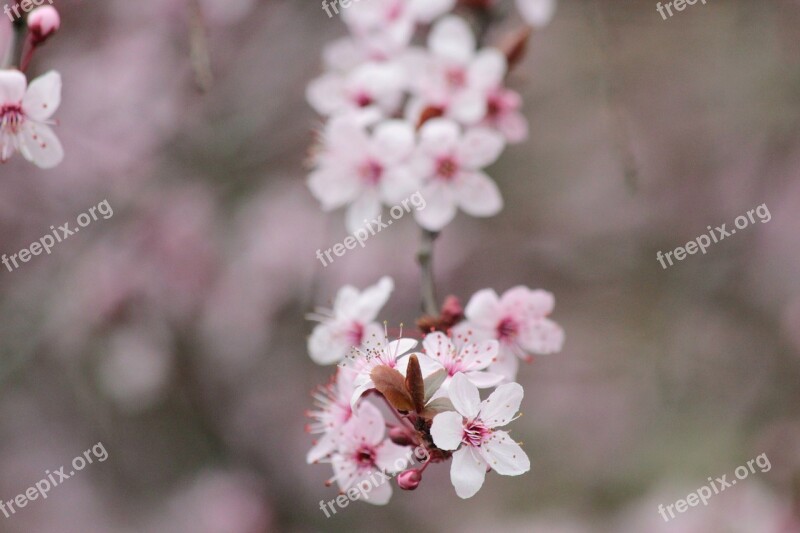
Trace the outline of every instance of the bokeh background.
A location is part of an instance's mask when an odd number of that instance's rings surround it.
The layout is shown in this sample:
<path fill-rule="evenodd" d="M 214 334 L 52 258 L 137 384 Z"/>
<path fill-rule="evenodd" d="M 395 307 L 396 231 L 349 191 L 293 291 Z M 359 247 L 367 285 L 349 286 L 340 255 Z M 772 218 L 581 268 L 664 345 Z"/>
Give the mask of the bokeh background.
<path fill-rule="evenodd" d="M 514 431 L 533 461 L 532 473 L 514 479 L 490 475 L 482 491 L 470 501 L 459 500 L 449 483 L 448 466 L 429 469 L 418 492 L 397 491 L 387 508 L 355 503 L 326 520 L 318 502 L 335 497 L 329 466 L 304 464 L 311 439 L 303 430 L 312 387 L 326 381 L 331 370 L 313 365 L 306 352 L 307 311 L 329 302 L 343 283 L 366 287 L 387 273 L 398 285 L 381 319 L 412 324 L 419 313 L 418 231 L 410 217 L 324 269 L 313 254 L 346 236 L 341 214 L 324 215 L 304 185 L 306 154 L 319 120 L 304 100 L 304 87 L 320 71 L 322 46 L 346 32 L 341 20 L 327 18 L 317 1 L 283 0 L 57 1 L 63 28 L 36 56 L 33 74 L 59 69 L 65 84 L 57 131 L 68 155 L 61 167 L 44 173 L 17 157 L 0 168 L 0 252 L 11 254 L 106 198 L 115 212 L 14 272 L 0 271 L 0 498 L 7 500 L 100 441 L 110 459 L 96 463 L 0 524 L 1 532 L 125 532 L 236 533 L 330 531 L 788 533 L 800 528 L 800 1 L 709 0 L 662 22 L 651 0 L 562 0 L 552 25 L 532 35 L 527 55 L 511 76 L 511 86 L 523 93 L 532 136 L 489 169 L 507 200 L 501 215 L 484 221 L 461 216 L 436 241 L 435 270 L 440 297 L 522 284 L 556 293 L 555 318 L 568 332 L 564 352 L 522 367 L 519 378 L 527 393 Z M 665 525 L 656 510 L 765 452 L 773 466 Z M 656 251 L 668 251 L 765 202 L 773 220 L 757 224 L 666 270 L 657 263 Z M 502 3 L 489 43 L 521 24 L 510 4 Z"/>

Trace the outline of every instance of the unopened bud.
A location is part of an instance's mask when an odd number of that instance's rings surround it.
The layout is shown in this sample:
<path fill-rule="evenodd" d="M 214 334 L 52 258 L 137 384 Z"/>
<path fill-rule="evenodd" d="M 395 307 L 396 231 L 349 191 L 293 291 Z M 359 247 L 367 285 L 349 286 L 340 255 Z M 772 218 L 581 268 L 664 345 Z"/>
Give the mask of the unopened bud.
<path fill-rule="evenodd" d="M 417 469 L 405 471 L 399 474 L 398 478 L 398 484 L 401 489 L 406 490 L 415 490 L 418 486 L 422 478 L 421 474 Z"/>
<path fill-rule="evenodd" d="M 40 45 L 50 37 L 57 32 L 60 26 L 60 16 L 57 10 L 52 6 L 40 6 L 33 10 L 28 16 L 27 21 L 34 45 Z"/>
<path fill-rule="evenodd" d="M 409 446 L 414 445 L 414 441 L 413 437 L 409 434 L 408 430 L 402 427 L 396 426 L 389 430 L 388 434 L 391 441 L 396 444 L 402 446 Z"/>

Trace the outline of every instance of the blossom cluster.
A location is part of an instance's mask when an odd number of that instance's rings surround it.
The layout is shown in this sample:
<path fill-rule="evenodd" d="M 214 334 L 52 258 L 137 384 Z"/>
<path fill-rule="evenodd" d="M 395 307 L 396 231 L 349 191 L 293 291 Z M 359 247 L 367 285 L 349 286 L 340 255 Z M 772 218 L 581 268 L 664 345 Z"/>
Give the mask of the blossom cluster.
<path fill-rule="evenodd" d="M 50 126 L 54 124 L 51 118 L 60 105 L 62 84 L 60 74 L 53 70 L 35 79 L 29 85 L 25 72 L 35 51 L 57 31 L 60 25 L 60 16 L 54 7 L 47 5 L 36 8 L 28 14 L 24 25 L 20 24 L 23 29 L 27 27 L 22 49 L 16 52 L 20 54 L 19 68 L 0 69 L 0 162 L 6 162 L 17 150 L 29 161 L 41 168 L 53 168 L 62 161 L 64 154 L 60 141 Z"/>
<path fill-rule="evenodd" d="M 430 205 L 414 214 L 418 223 L 428 231 L 440 231 L 461 211 L 475 217 L 493 217 L 503 208 L 503 199 L 494 180 L 483 171 L 498 159 L 507 143 L 519 143 L 528 137 L 528 124 L 521 112 L 521 96 L 504 84 L 509 68 L 509 54 L 494 47 L 479 47 L 475 33 L 465 19 L 450 13 L 456 6 L 456 0 L 371 0 L 354 5 L 341 14 L 351 35 L 329 44 L 323 56 L 326 72 L 309 84 L 306 97 L 313 108 L 327 120 L 314 156 L 314 168 L 307 180 L 310 190 L 326 211 L 347 207 L 346 220 L 350 233 L 410 193 L 420 191 Z M 519 10 L 529 25 L 538 26 L 548 23 L 554 8 L 554 0 L 518 0 Z M 426 46 L 415 46 L 413 38 L 420 28 L 427 28 Z M 486 2 L 485 11 L 493 2 Z"/>
<path fill-rule="evenodd" d="M 561 351 L 564 340 L 563 329 L 549 318 L 556 301 L 550 292 L 517 286 L 500 295 L 490 288 L 476 292 L 463 309 L 457 297 L 449 296 L 436 317 L 432 284 L 422 260 L 424 305 L 428 313 L 417 322 L 423 338 L 402 337 L 392 340 L 377 319 L 395 286 L 388 276 L 362 291 L 348 284 L 338 291 L 332 309 L 320 309 L 308 318 L 319 322 L 308 339 L 308 351 L 314 363 L 338 366 L 329 384 L 314 393 L 317 408 L 307 413 L 312 420 L 306 429 L 318 437 L 306 458 L 309 463 L 328 462 L 334 471 L 328 485 L 336 482 L 343 493 L 371 485 L 368 480 L 395 475 L 400 489 L 416 490 L 428 465 L 450 461 L 450 477 L 458 497 L 471 498 L 483 485 L 487 471 L 515 477 L 531 469 L 528 456 L 504 428 L 517 417 L 524 392 L 516 380 L 520 359 Z M 501 212 L 504 202 L 497 184 L 483 170 L 497 160 L 508 144 L 523 142 L 529 133 L 519 94 L 505 86 L 506 76 L 526 37 L 508 50 L 483 46 L 467 20 L 450 12 L 460 6 L 490 18 L 495 1 L 485 0 L 458 6 L 456 0 L 372 0 L 355 4 L 341 14 L 351 34 L 325 49 L 326 72 L 308 85 L 307 98 L 314 109 L 327 119 L 314 153 L 314 168 L 306 183 L 325 211 L 346 207 L 346 226 L 351 232 L 416 190 L 426 199 L 426 209 L 414 212 L 415 220 L 425 231 L 423 238 L 434 238 L 461 211 L 476 217 L 489 217 Z M 521 15 L 531 27 L 546 24 L 553 12 L 554 0 L 517 0 Z M 393 490 L 388 480 L 363 495 L 372 504 L 387 504 Z M 409 449 L 424 450 L 424 463 L 418 467 L 408 465 Z M 425 28 L 425 47 L 415 45 L 414 35 Z M 492 390 L 482 402 L 479 389 Z"/>
<path fill-rule="evenodd" d="M 319 321 L 307 343 L 312 360 L 320 364 L 339 364 L 330 383 L 315 393 L 317 408 L 307 414 L 313 421 L 306 429 L 319 437 L 306 458 L 309 463 L 330 462 L 334 469 L 333 479 L 344 492 L 379 472 L 397 474 L 398 485 L 404 489 L 416 489 L 428 465 L 452 459 L 450 474 L 456 493 L 464 499 L 473 496 L 481 487 L 488 469 L 503 475 L 521 475 L 531 467 L 526 454 L 503 428 L 515 418 L 523 396 L 523 387 L 515 382 L 519 357 L 529 361 L 532 355 L 560 352 L 564 339 L 563 330 L 548 317 L 555 303 L 551 293 L 518 286 L 499 296 L 489 288 L 473 294 L 463 312 L 455 298 L 448 298 L 439 320 L 446 330 L 431 329 L 420 341 L 405 336 L 391 341 L 376 319 L 395 287 L 391 278 L 386 277 L 363 291 L 347 285 L 339 290 L 332 310 L 320 310 L 310 318 Z M 426 462 L 419 468 L 403 470 L 401 458 L 410 456 L 408 446 L 425 448 Z M 373 489 L 365 501 L 375 504 L 387 504 L 392 492 L 389 482 Z M 383 402 L 395 417 L 389 424 L 370 398 Z M 495 389 L 484 401 L 480 400 L 479 389 Z"/>

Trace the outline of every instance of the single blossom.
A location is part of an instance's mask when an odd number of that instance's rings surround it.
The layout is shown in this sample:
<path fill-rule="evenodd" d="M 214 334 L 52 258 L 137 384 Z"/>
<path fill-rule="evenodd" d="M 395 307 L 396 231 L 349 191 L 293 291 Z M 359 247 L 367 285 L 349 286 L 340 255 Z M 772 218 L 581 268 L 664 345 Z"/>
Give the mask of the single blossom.
<path fill-rule="evenodd" d="M 518 368 L 518 359 L 531 360 L 531 354 L 549 354 L 561 351 L 564 341 L 564 330 L 556 323 L 548 318 L 555 306 L 555 299 L 552 293 L 542 290 L 532 290 L 523 286 L 518 286 L 506 291 L 500 298 L 493 289 L 484 289 L 474 294 L 465 308 L 465 321 L 459 324 L 456 329 L 461 334 L 470 334 L 479 339 L 497 339 L 500 344 L 500 350 L 496 361 L 488 370 L 504 375 L 507 381 L 514 381 Z"/>
<path fill-rule="evenodd" d="M 498 133 L 482 127 L 469 128 L 464 133 L 454 121 L 446 119 L 434 119 L 425 123 L 420 131 L 420 140 L 412 163 L 415 173 L 423 179 L 421 192 L 427 203 L 426 208 L 415 212 L 415 218 L 421 226 L 431 231 L 439 231 L 454 218 L 459 208 L 471 216 L 486 217 L 496 215 L 503 207 L 502 198 L 495 182 L 481 170 L 496 161 L 506 144 Z"/>
<path fill-rule="evenodd" d="M 337 439 L 344 424 L 348 422 L 352 416 L 353 412 L 350 402 L 354 386 L 353 382 L 356 375 L 350 368 L 339 368 L 332 381 L 323 387 L 319 388 L 313 395 L 317 409 L 307 412 L 307 416 L 315 420 L 306 426 L 307 433 L 322 435 L 307 455 L 307 463 L 313 463 L 328 456 L 335 451 L 337 444 Z"/>
<path fill-rule="evenodd" d="M 370 135 L 365 126 L 351 116 L 341 116 L 331 120 L 326 128 L 323 151 L 317 158 L 317 169 L 308 177 L 308 185 L 312 193 L 321 203 L 324 210 L 331 210 L 347 205 L 346 226 L 351 233 L 363 227 L 380 215 L 383 205 L 396 205 L 418 189 L 418 181 L 412 173 L 409 160 L 415 149 L 415 132 L 409 123 L 399 120 L 391 120 L 380 123 Z"/>
<path fill-rule="evenodd" d="M 463 339 L 458 339 L 461 343 L 460 349 L 452 339 L 443 333 L 439 331 L 427 334 L 422 343 L 424 352 L 419 359 L 423 373 L 429 374 L 441 368 L 447 372 L 447 376 L 442 384 L 437 396 L 444 395 L 448 388 L 452 377 L 458 373 L 462 373 L 475 385 L 480 388 L 494 387 L 503 381 L 504 376 L 485 371 L 496 358 L 500 346 L 497 340 L 487 340 L 480 342 L 463 342 Z"/>
<path fill-rule="evenodd" d="M 392 474 L 402 471 L 407 465 L 409 456 L 407 447 L 396 445 L 388 439 L 384 439 L 385 429 L 385 421 L 379 410 L 369 402 L 363 402 L 353 417 L 340 429 L 337 449 L 330 458 L 334 472 L 334 477 L 343 493 L 365 480 L 372 487 L 365 493 L 365 501 L 377 505 L 383 505 L 389 502 L 392 492 L 391 484 L 384 474 Z"/>
<path fill-rule="evenodd" d="M 409 353 L 417 344 L 416 340 L 408 338 L 400 338 L 388 343 L 385 338 L 376 345 L 372 346 L 368 345 L 363 349 L 355 349 L 349 360 L 344 361 L 342 365 L 354 368 L 357 373 L 354 383 L 354 389 L 351 399 L 351 405 L 355 406 L 362 394 L 376 387 L 370 374 L 376 367 L 383 366 L 396 370 L 405 376 L 408 364 L 409 358 L 403 356 Z"/>
<path fill-rule="evenodd" d="M 49 119 L 59 107 L 61 96 L 61 77 L 57 72 L 51 71 L 34 80 L 28 85 L 25 75 L 16 70 L 0 71 L 0 162 L 5 162 L 18 150 L 26 159 L 41 168 L 51 168 L 56 166 L 62 161 L 64 154 L 62 145 L 50 127 L 54 122 Z"/>
<path fill-rule="evenodd" d="M 506 425 L 514 419 L 524 394 L 521 386 L 516 383 L 508 383 L 500 386 L 485 400 L 481 403 L 478 389 L 464 374 L 458 373 L 453 378 L 448 393 L 456 411 L 449 411 L 435 415 L 431 428 L 431 435 L 437 447 L 443 450 L 456 450 L 452 457 L 451 472 L 451 481 L 459 497 L 468 498 L 476 494 L 483 484 L 487 467 L 502 475 L 515 476 L 530 471 L 530 461 L 522 449 L 505 431 L 494 429 Z"/>
<path fill-rule="evenodd" d="M 384 275 L 377 284 L 361 291 L 349 285 L 342 287 L 335 298 L 333 310 L 319 309 L 316 314 L 310 315 L 309 318 L 321 322 L 314 329 L 308 340 L 308 348 L 310 356 L 315 363 L 323 365 L 338 363 L 354 347 L 360 347 L 370 339 L 377 339 L 383 337 L 383 328 L 374 320 L 388 299 L 394 287 L 393 279 Z"/>
<path fill-rule="evenodd" d="M 411 49 L 402 60 L 410 73 L 413 95 L 406 109 L 406 117 L 416 123 L 426 109 L 434 109 L 438 115 L 455 120 L 465 125 L 474 125 L 486 118 L 490 103 L 490 91 L 494 91 L 501 85 L 507 69 L 506 57 L 498 49 L 488 48 L 478 51 L 475 37 L 467 23 L 459 17 L 449 16 L 436 23 L 428 37 L 428 50 Z"/>

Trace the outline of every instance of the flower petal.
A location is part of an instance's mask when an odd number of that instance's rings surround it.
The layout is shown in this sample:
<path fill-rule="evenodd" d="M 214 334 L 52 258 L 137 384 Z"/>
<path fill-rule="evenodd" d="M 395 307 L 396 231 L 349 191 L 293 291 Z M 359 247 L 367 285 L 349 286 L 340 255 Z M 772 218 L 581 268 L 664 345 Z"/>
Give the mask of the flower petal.
<path fill-rule="evenodd" d="M 415 146 L 415 133 L 409 121 L 399 120 L 389 120 L 381 123 L 376 129 L 371 142 L 370 152 L 373 157 L 387 166 L 395 165 L 407 159 L 411 154 Z"/>
<path fill-rule="evenodd" d="M 372 322 L 377 316 L 381 309 L 387 302 L 394 288 L 394 283 L 392 278 L 388 276 L 383 276 L 376 284 L 365 289 L 358 297 L 348 315 L 362 322 Z"/>
<path fill-rule="evenodd" d="M 516 0 L 517 6 L 523 18 L 527 23 L 536 28 L 540 28 L 549 24 L 553 17 L 556 9 L 556 0 Z"/>
<path fill-rule="evenodd" d="M 431 231 L 439 231 L 452 221 L 456 214 L 457 210 L 456 198 L 451 188 L 445 186 L 437 182 L 429 184 L 423 188 L 422 195 L 426 202 L 426 208 L 414 211 L 414 215 L 415 219 L 422 227 Z"/>
<path fill-rule="evenodd" d="M 25 75 L 17 70 L 0 70 L 0 105 L 8 103 L 12 104 L 16 104 L 22 101 L 25 95 L 27 82 Z"/>
<path fill-rule="evenodd" d="M 506 74 L 507 70 L 507 62 L 506 58 L 499 50 L 492 48 L 488 48 L 480 51 L 470 65 L 467 73 L 470 86 L 474 87 L 478 87 L 486 89 L 495 88 L 501 85 Z"/>
<path fill-rule="evenodd" d="M 435 157 L 444 154 L 449 154 L 458 146 L 461 135 L 461 130 L 457 123 L 451 120 L 443 118 L 436 118 L 426 121 L 420 130 L 420 149 L 423 153 Z"/>
<path fill-rule="evenodd" d="M 476 47 L 475 38 L 468 24 L 458 16 L 448 16 L 435 24 L 428 39 L 428 48 L 437 56 L 446 60 L 462 64 L 468 63 L 475 53 Z"/>
<path fill-rule="evenodd" d="M 504 349 L 501 349 L 496 361 L 489 366 L 488 371 L 502 375 L 507 382 L 513 382 L 516 378 L 519 366 L 519 358 L 507 348 Z"/>
<path fill-rule="evenodd" d="M 455 188 L 458 204 L 465 213 L 478 217 L 485 217 L 494 216 L 503 209 L 503 199 L 495 182 L 482 172 L 461 172 Z"/>
<path fill-rule="evenodd" d="M 474 453 L 473 448 L 466 446 L 453 454 L 450 474 L 452 483 L 458 496 L 464 499 L 471 497 L 479 491 L 483 484 L 486 472 L 486 463 L 480 455 Z"/>
<path fill-rule="evenodd" d="M 348 439 L 357 444 L 365 443 L 374 446 L 379 444 L 383 439 L 385 432 L 385 421 L 379 409 L 371 403 L 364 401 L 354 410 L 353 415 L 346 424 L 347 429 L 345 433 Z"/>
<path fill-rule="evenodd" d="M 385 440 L 376 450 L 376 464 L 382 471 L 390 473 L 396 473 L 405 469 L 408 465 L 413 454 L 412 449 L 406 446 L 402 446 L 395 444 L 389 440 Z"/>
<path fill-rule="evenodd" d="M 464 431 L 462 414 L 452 411 L 437 414 L 434 418 L 430 430 L 433 440 L 437 447 L 443 450 L 456 450 L 462 442 Z"/>
<path fill-rule="evenodd" d="M 448 387 L 448 394 L 454 406 L 459 413 L 468 419 L 474 419 L 477 415 L 481 405 L 478 389 L 464 374 L 459 372 L 454 375 Z"/>
<path fill-rule="evenodd" d="M 479 371 L 464 372 L 465 374 L 472 383 L 479 388 L 488 388 L 493 387 L 503 382 L 505 378 L 503 375 L 489 372 Z"/>
<path fill-rule="evenodd" d="M 336 433 L 332 432 L 327 432 L 321 437 L 308 453 L 306 457 L 307 464 L 315 463 L 321 459 L 326 457 L 335 451 L 337 447 Z"/>
<path fill-rule="evenodd" d="M 481 127 L 474 127 L 467 130 L 459 144 L 457 153 L 460 161 L 463 166 L 470 169 L 481 169 L 490 165 L 498 159 L 505 147 L 505 140 L 500 134 L 487 128 Z"/>
<path fill-rule="evenodd" d="M 328 365 L 340 361 L 351 347 L 344 336 L 338 335 L 335 329 L 326 324 L 319 324 L 314 329 L 308 339 L 307 346 L 311 358 L 316 364 L 323 365 Z"/>
<path fill-rule="evenodd" d="M 60 105 L 62 82 L 60 74 L 55 71 L 51 71 L 32 81 L 29 86 L 22 101 L 22 108 L 26 115 L 36 121 L 44 121 L 50 118 Z"/>
<path fill-rule="evenodd" d="M 533 320 L 530 325 L 524 328 L 520 333 L 519 341 L 523 348 L 529 352 L 542 355 L 561 352 L 565 338 L 563 329 L 556 323 L 548 319 Z"/>
<path fill-rule="evenodd" d="M 494 329 L 500 318 L 500 300 L 496 292 L 492 289 L 487 288 L 476 292 L 470 299 L 465 309 L 464 313 L 468 320 L 483 328 L 489 328 Z"/>
<path fill-rule="evenodd" d="M 504 431 L 495 431 L 490 439 L 484 442 L 479 449 L 480 454 L 488 465 L 499 474 L 510 476 L 516 476 L 530 471 L 530 462 L 528 456 L 516 442 Z"/>
<path fill-rule="evenodd" d="M 452 10 L 456 3 L 456 0 L 409 0 L 409 8 L 417 21 L 424 24 L 428 24 L 441 15 Z"/>
<path fill-rule="evenodd" d="M 23 129 L 20 141 L 20 152 L 30 161 L 40 168 L 47 169 L 55 167 L 63 160 L 64 154 L 63 148 L 58 138 L 52 129 L 48 126 L 44 124 L 38 124 L 28 121 L 23 125 Z"/>
<path fill-rule="evenodd" d="M 380 216 L 382 207 L 378 191 L 374 189 L 367 189 L 351 204 L 347 210 L 346 217 L 346 224 L 347 230 L 351 233 L 355 232 L 366 224 L 365 220 L 371 221 Z"/>
<path fill-rule="evenodd" d="M 357 195 L 362 185 L 354 178 L 354 174 L 337 166 L 326 165 L 311 173 L 307 180 L 307 184 L 312 194 L 322 205 L 322 210 L 329 211 L 336 209 L 352 201 Z"/>
<path fill-rule="evenodd" d="M 509 423 L 517 413 L 524 394 L 522 386 L 517 383 L 508 383 L 499 386 L 481 405 L 480 412 L 480 418 L 487 426 L 491 428 L 503 426 Z"/>

